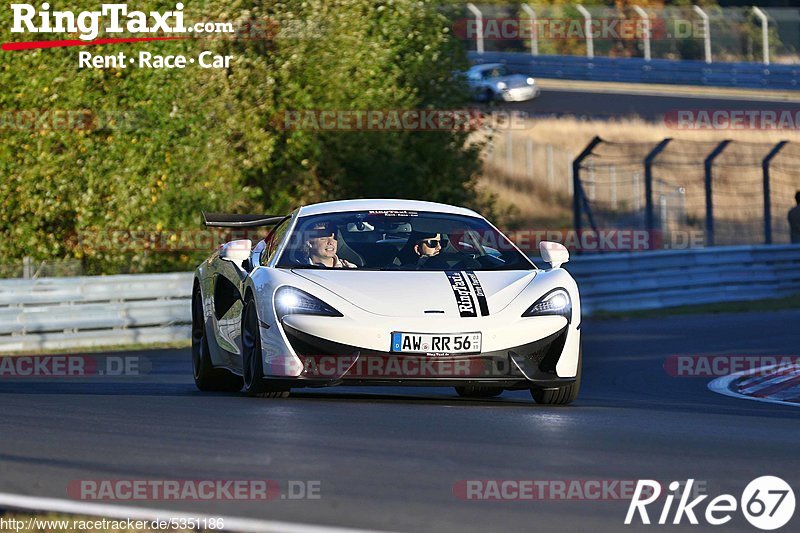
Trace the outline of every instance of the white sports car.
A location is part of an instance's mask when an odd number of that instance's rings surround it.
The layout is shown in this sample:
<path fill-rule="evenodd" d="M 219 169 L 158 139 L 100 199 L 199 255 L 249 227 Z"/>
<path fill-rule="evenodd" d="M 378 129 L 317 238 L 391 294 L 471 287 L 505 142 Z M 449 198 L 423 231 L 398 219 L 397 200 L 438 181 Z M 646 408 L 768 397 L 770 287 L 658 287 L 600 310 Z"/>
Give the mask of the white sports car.
<path fill-rule="evenodd" d="M 474 65 L 466 73 L 467 81 L 476 99 L 483 102 L 491 102 L 497 100 L 512 102 L 526 101 L 535 98 L 540 94 L 540 90 L 534 78 L 524 75 L 511 73 L 505 65 L 496 63 Z"/>
<path fill-rule="evenodd" d="M 560 265 L 569 259 L 567 250 L 557 243 L 541 243 L 540 252 L 550 268 L 540 269 L 484 217 L 471 210 L 435 203 L 404 200 L 348 200 L 304 206 L 287 216 L 204 214 L 206 226 L 235 228 L 272 226 L 265 238 L 252 247 L 251 239 L 226 242 L 197 268 L 194 281 L 192 344 L 194 379 L 200 390 L 244 391 L 256 397 L 286 397 L 291 388 L 360 385 L 453 386 L 461 397 L 492 397 L 507 389 L 529 389 L 537 403 L 567 404 L 577 397 L 581 376 L 580 303 L 576 282 Z"/>

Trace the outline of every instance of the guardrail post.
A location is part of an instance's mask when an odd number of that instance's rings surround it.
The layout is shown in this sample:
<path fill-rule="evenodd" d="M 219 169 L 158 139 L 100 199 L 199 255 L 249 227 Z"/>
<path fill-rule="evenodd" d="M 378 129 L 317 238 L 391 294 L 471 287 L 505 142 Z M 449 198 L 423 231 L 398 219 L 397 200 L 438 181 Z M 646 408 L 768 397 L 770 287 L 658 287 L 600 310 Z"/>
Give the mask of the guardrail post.
<path fill-rule="evenodd" d="M 585 19 L 585 30 L 586 48 L 587 58 L 594 58 L 593 38 L 592 31 L 592 18 L 591 14 L 585 7 L 578 3 L 576 6 L 577 9 Z"/>
<path fill-rule="evenodd" d="M 536 14 L 534 10 L 530 5 L 526 4 L 522 4 L 521 8 L 528 15 L 530 20 L 531 40 L 531 55 L 537 56 L 539 54 L 538 45 L 538 36 L 537 19 Z"/>
<path fill-rule="evenodd" d="M 589 156 L 594 148 L 603 141 L 599 136 L 595 136 L 578 156 L 574 159 L 572 165 L 573 173 L 573 206 L 574 226 L 575 232 L 580 232 L 582 227 L 581 212 L 581 207 L 584 200 L 584 196 L 580 178 L 580 171 L 581 165 L 584 159 Z"/>
<path fill-rule="evenodd" d="M 31 279 L 33 276 L 33 271 L 32 258 L 28 256 L 24 256 L 22 261 L 23 269 L 22 275 L 23 279 Z"/>
<path fill-rule="evenodd" d="M 652 166 L 656 157 L 665 149 L 667 145 L 671 142 L 672 138 L 665 138 L 650 152 L 646 156 L 644 161 L 646 206 L 645 213 L 645 221 L 648 232 L 652 232 L 655 228 L 653 198 L 653 184 Z"/>
<path fill-rule="evenodd" d="M 772 226 L 770 176 L 770 167 L 771 161 L 788 142 L 784 140 L 776 144 L 769 153 L 762 161 L 763 186 L 764 202 L 764 220 L 765 244 L 772 244 Z"/>
<path fill-rule="evenodd" d="M 633 6 L 633 8 L 642 19 L 643 23 L 643 33 L 644 55 L 645 61 L 651 61 L 651 52 L 650 45 L 651 33 L 650 18 L 646 11 L 639 6 Z"/>
<path fill-rule="evenodd" d="M 708 246 L 714 246 L 714 229 L 712 176 L 713 162 L 723 151 L 731 141 L 725 140 L 718 144 L 715 148 L 706 158 L 704 162 L 705 176 L 706 212 L 706 242 Z"/>
<path fill-rule="evenodd" d="M 477 35 L 476 42 L 476 50 L 478 54 L 484 54 L 484 36 L 483 21 L 482 12 L 472 3 L 467 3 L 466 7 L 474 16 L 475 14 L 476 22 Z"/>
<path fill-rule="evenodd" d="M 768 26 L 768 19 L 766 13 L 756 6 L 753 6 L 753 11 L 760 20 L 762 29 L 762 60 L 765 65 L 770 65 L 769 49 Z"/>
<path fill-rule="evenodd" d="M 710 26 L 709 18 L 705 11 L 698 6 L 693 4 L 693 9 L 701 18 L 703 22 L 704 34 L 704 41 L 705 63 L 712 63 L 711 49 Z"/>

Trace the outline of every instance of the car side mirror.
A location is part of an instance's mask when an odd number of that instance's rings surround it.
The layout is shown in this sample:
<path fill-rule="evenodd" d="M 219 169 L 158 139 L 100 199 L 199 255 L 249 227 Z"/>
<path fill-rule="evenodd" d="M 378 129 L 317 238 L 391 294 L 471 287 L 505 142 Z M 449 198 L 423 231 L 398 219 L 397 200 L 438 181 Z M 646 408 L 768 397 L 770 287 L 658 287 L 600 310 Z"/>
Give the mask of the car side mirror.
<path fill-rule="evenodd" d="M 248 239 L 229 241 L 222 245 L 219 253 L 219 257 L 224 260 L 227 260 L 235 263 L 239 266 L 242 267 L 245 260 L 250 258 L 252 246 L 252 241 Z"/>
<path fill-rule="evenodd" d="M 545 262 L 550 263 L 552 268 L 559 268 L 564 263 L 569 262 L 569 253 L 566 247 L 559 243 L 548 241 L 542 241 L 539 245 L 540 254 Z"/>

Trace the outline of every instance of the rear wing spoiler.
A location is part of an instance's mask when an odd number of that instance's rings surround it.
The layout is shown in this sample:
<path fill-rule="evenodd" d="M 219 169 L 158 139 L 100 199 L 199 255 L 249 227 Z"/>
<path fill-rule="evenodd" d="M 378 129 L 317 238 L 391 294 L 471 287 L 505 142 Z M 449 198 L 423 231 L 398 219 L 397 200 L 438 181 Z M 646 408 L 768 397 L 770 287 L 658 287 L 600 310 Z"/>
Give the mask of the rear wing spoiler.
<path fill-rule="evenodd" d="M 257 227 L 273 226 L 278 224 L 288 216 L 284 215 L 248 214 L 235 214 L 213 213 L 202 212 L 203 220 L 203 224 L 207 227 L 234 228 Z"/>

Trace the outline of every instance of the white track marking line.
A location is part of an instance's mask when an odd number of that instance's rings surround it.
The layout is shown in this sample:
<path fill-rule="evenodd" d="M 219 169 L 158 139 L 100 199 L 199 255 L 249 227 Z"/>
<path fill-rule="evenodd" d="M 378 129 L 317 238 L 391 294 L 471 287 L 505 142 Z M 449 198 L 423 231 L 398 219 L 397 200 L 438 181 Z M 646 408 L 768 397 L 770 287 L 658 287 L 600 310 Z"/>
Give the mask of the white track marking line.
<path fill-rule="evenodd" d="M 250 533 L 363 533 L 377 531 L 284 522 L 211 515 L 204 515 L 116 505 L 90 503 L 50 498 L 0 493 L 0 509 L 20 511 L 48 512 L 103 517 L 120 520 L 138 520 L 145 521 L 179 519 L 192 519 L 196 520 L 221 519 L 225 525 L 221 531 L 236 531 Z"/>
<path fill-rule="evenodd" d="M 737 379 L 752 372 L 760 372 L 773 367 L 773 365 L 757 369 L 744 371 L 721 377 L 711 381 L 708 385 L 709 390 L 716 393 L 740 399 L 744 399 L 774 404 L 790 406 L 795 408 L 800 407 L 800 403 L 774 399 L 772 398 L 763 398 L 750 396 L 730 390 L 730 384 Z"/>

